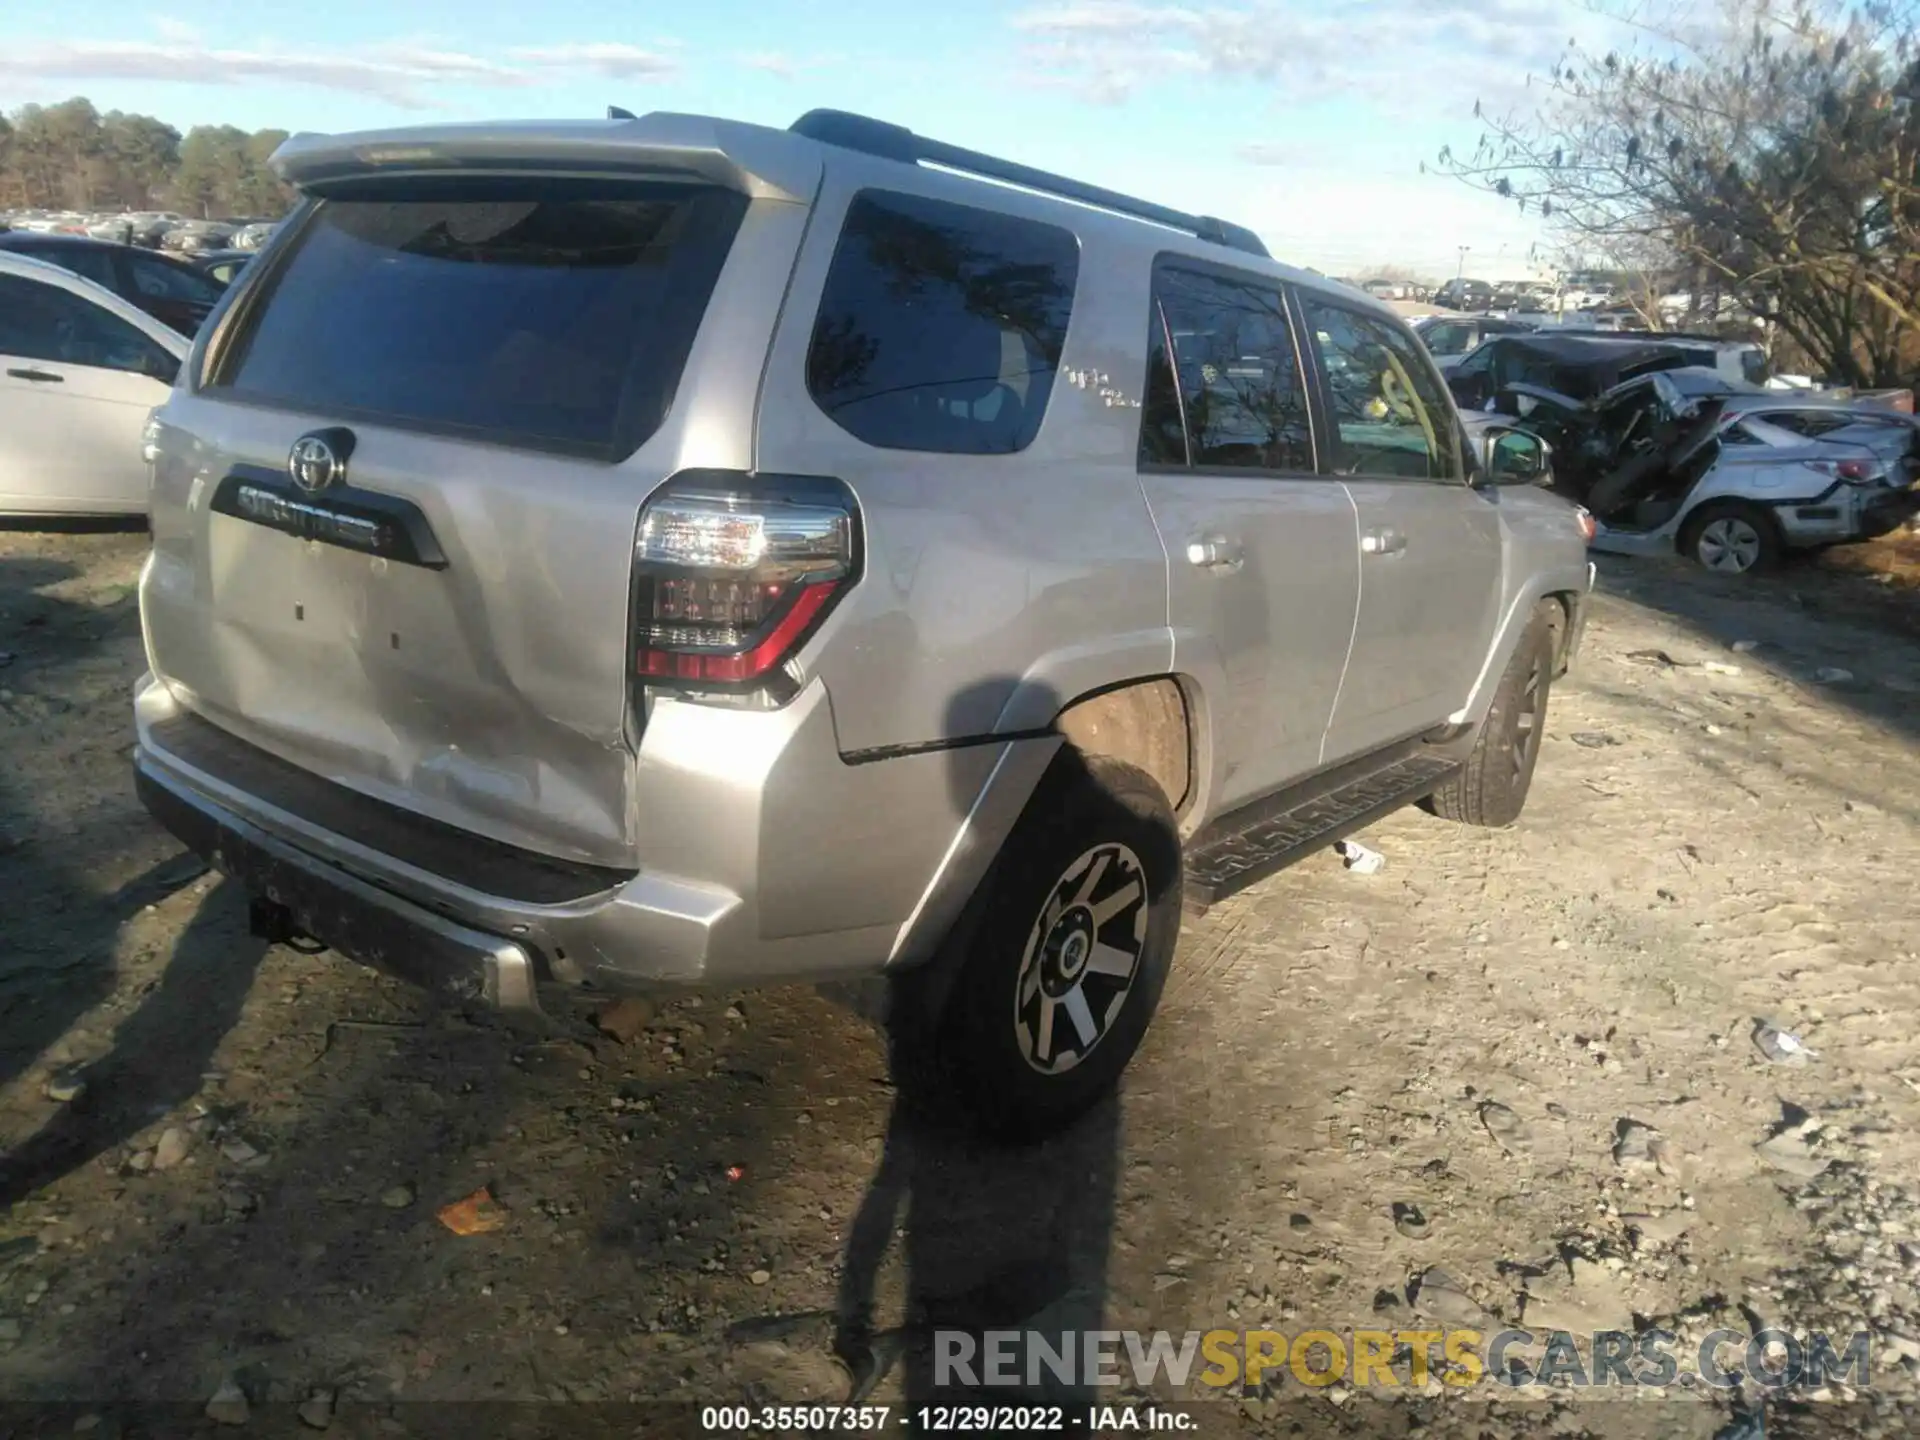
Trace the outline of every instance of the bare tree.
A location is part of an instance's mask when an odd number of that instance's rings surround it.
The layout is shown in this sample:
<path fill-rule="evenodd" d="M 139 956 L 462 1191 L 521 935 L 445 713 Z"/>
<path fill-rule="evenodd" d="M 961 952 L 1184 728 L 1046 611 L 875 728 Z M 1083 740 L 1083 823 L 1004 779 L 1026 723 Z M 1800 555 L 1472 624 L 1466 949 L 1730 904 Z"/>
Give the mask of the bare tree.
<path fill-rule="evenodd" d="M 1920 0 L 1722 0 L 1710 11 L 1680 3 L 1657 14 L 1619 0 L 1596 0 L 1597 14 L 1636 36 L 1630 44 L 1602 51 L 1572 47 L 1547 78 L 1538 109 L 1491 118 L 1475 107 L 1485 129 L 1470 155 L 1442 150 L 1440 167 L 1546 217 L 1572 244 L 1598 255 L 1660 257 L 1669 274 L 1688 278 L 1693 293 L 1723 292 L 1786 333 L 1837 380 L 1860 385 L 1901 384 L 1920 360 L 1920 63 L 1915 33 Z"/>

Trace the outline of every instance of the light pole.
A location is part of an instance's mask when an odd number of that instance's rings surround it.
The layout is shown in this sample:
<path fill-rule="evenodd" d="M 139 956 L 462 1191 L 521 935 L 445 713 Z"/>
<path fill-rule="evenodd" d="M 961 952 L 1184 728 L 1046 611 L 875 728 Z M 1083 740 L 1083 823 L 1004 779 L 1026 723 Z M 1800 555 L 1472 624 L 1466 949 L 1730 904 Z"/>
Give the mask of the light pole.
<path fill-rule="evenodd" d="M 1459 260 L 1456 273 L 1456 284 L 1462 279 L 1464 274 L 1464 260 L 1471 247 L 1466 245 L 1462 245 L 1458 247 Z"/>

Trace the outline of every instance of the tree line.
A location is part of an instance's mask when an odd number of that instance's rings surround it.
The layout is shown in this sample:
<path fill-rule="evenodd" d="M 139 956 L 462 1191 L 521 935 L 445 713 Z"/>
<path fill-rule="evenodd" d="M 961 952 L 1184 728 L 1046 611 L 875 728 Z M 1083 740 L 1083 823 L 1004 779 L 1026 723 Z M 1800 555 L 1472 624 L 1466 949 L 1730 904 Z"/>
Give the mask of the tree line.
<path fill-rule="evenodd" d="M 227 125 L 196 126 L 184 133 L 152 116 L 114 110 L 101 114 L 89 100 L 80 96 L 54 105 L 27 104 L 0 116 L 0 207 L 98 211 L 169 209 L 194 217 L 279 217 L 291 206 L 294 193 L 271 172 L 266 162 L 288 133 L 272 129 L 249 132 Z"/>
<path fill-rule="evenodd" d="M 1631 39 L 1614 49 L 1572 47 L 1546 78 L 1528 87 L 1535 101 L 1496 118 L 1476 106 L 1483 130 L 1471 152 L 1440 151 L 1439 167 L 1543 217 L 1568 249 L 1620 270 L 1726 297 L 1761 319 L 1812 369 L 1838 382 L 1863 386 L 1907 386 L 1920 377 L 1920 0 L 1669 0 L 1593 0 L 1594 8 Z"/>

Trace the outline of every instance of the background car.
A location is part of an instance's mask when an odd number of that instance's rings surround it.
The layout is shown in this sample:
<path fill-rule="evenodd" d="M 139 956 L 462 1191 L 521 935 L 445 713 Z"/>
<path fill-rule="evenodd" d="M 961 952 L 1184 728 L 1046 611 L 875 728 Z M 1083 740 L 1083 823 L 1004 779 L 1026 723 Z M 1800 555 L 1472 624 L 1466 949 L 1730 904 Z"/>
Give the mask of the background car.
<path fill-rule="evenodd" d="M 1889 408 L 1806 398 L 1732 380 L 1710 368 L 1684 367 L 1640 376 L 1576 407 L 1539 392 L 1535 409 L 1515 423 L 1548 439 L 1563 462 L 1559 479 L 1602 520 L 1595 547 L 1630 554 L 1680 553 L 1710 569 L 1735 574 L 1764 571 L 1791 549 L 1810 549 L 1885 535 L 1920 511 L 1920 421 Z"/>
<path fill-rule="evenodd" d="M 1492 307 L 1493 288 L 1488 282 L 1474 279 L 1455 279 L 1445 283 L 1435 292 L 1432 304 L 1469 313 L 1483 313 Z"/>
<path fill-rule="evenodd" d="M 1716 370 L 1727 381 L 1756 385 L 1765 379 L 1766 357 L 1756 344 L 1707 337 L 1645 333 L 1568 332 L 1560 326 L 1526 333 L 1494 335 L 1464 357 L 1441 366 L 1457 404 L 1464 409 L 1507 408 L 1506 397 L 1514 385 L 1535 386 L 1576 403 L 1586 401 L 1627 380 L 1655 370 L 1693 366 Z"/>
<path fill-rule="evenodd" d="M 1531 333 L 1536 326 L 1524 320 L 1486 316 L 1459 317 L 1455 316 L 1428 316 L 1414 322 L 1415 332 L 1444 372 L 1486 340 L 1497 335 Z"/>
<path fill-rule="evenodd" d="M 230 243 L 232 249 L 238 251 L 253 251 L 262 247 L 277 228 L 278 222 L 261 221 L 244 224 L 234 231 Z"/>
<path fill-rule="evenodd" d="M 150 412 L 165 399 L 190 345 L 186 338 L 108 290 L 68 270 L 28 256 L 0 251 L 0 515 L 110 515 L 146 512 L 149 476 L 143 453 L 143 433 Z"/>
<path fill-rule="evenodd" d="M 171 212 L 148 212 L 137 217 L 139 222 L 130 242 L 148 249 L 160 249 L 165 236 L 172 230 L 186 223 L 183 217 Z"/>
<path fill-rule="evenodd" d="M 212 221 L 187 221 L 168 228 L 160 238 L 160 248 L 170 253 L 189 254 L 232 247 L 234 227 L 224 222 Z"/>
<path fill-rule="evenodd" d="M 140 225 L 139 218 L 128 214 L 95 217 L 86 223 L 83 231 L 88 237 L 99 240 L 125 244 L 130 244 Z"/>
<path fill-rule="evenodd" d="M 212 277 L 177 259 L 135 247 L 75 236 L 9 234 L 0 237 L 0 251 L 31 256 L 60 266 L 107 288 L 187 337 L 195 334 L 221 296 L 224 287 Z"/>

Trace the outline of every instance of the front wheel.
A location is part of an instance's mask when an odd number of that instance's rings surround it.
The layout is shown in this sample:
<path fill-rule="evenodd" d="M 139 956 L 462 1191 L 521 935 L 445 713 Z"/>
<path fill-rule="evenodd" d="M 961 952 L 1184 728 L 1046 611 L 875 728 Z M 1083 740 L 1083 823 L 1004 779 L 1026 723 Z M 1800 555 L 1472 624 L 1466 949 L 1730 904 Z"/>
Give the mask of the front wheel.
<path fill-rule="evenodd" d="M 1148 1028 L 1167 975 L 1181 923 L 1181 850 L 1173 815 L 1163 791 L 1145 772 L 1124 763 L 1065 749 L 1050 770 L 987 879 L 979 925 L 972 933 L 936 1034 L 940 1065 L 979 1127 L 1009 1140 L 1033 1139 L 1064 1127 L 1113 1089 Z"/>
<path fill-rule="evenodd" d="M 1539 755 L 1555 659 L 1555 643 L 1550 613 L 1544 608 L 1536 609 L 1496 689 L 1491 706 L 1465 764 L 1430 798 L 1430 809 L 1443 818 L 1483 827 L 1503 827 L 1516 821 L 1523 810 Z"/>
<path fill-rule="evenodd" d="M 1773 569 L 1779 562 L 1783 548 L 1774 518 L 1758 505 L 1730 501 L 1705 504 L 1688 519 L 1680 538 L 1679 551 L 1709 570 L 1731 574 L 1751 574 Z"/>

